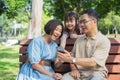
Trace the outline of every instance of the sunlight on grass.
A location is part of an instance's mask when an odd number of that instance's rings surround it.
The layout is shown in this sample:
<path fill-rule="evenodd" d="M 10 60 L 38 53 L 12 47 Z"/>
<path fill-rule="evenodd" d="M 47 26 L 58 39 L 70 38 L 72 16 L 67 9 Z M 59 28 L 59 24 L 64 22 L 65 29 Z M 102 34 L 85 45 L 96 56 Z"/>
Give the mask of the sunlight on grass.
<path fill-rule="evenodd" d="M 105 35 L 109 38 L 120 38 L 120 34 L 114 35 L 116 34 L 108 34 L 110 35 Z"/>
<path fill-rule="evenodd" d="M 15 80 L 16 77 L 18 73 L 19 67 L 19 45 L 10 46 L 6 46 L 0 45 L 0 80 Z"/>

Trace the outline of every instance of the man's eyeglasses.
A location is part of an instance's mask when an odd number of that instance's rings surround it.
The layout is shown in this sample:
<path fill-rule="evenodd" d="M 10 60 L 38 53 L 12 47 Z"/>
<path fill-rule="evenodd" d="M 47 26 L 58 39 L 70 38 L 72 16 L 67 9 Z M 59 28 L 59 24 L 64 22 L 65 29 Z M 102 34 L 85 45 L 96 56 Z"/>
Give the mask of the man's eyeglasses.
<path fill-rule="evenodd" d="M 85 24 L 90 21 L 94 19 L 87 20 L 83 19 L 85 20 L 80 20 L 80 24 L 83 24 L 81 23 Z"/>

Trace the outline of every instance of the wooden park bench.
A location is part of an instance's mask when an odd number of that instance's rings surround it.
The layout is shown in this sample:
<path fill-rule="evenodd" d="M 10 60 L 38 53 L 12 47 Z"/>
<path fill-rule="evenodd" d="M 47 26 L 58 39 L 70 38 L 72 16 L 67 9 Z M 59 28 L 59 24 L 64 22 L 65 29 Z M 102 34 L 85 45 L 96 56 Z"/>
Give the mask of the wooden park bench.
<path fill-rule="evenodd" d="M 106 66 L 109 72 L 108 73 L 108 80 L 120 80 L 120 38 L 109 38 L 109 39 L 111 43 L 111 48 L 109 52 L 109 56 L 106 63 Z M 25 39 L 21 41 L 20 44 L 21 46 L 19 51 L 20 53 L 19 62 L 20 60 L 20 67 L 26 60 L 26 53 L 27 47 L 31 40 L 32 39 Z M 55 66 L 53 64 L 52 66 L 55 71 L 55 72 L 59 72 L 59 73 L 63 74 L 70 71 L 70 68 L 69 63 L 63 63 L 61 67 L 57 69 L 58 68 L 53 67 Z M 71 51 L 73 47 L 74 43 L 76 39 L 67 39 L 67 43 L 65 49 L 69 51 Z M 57 42 L 58 44 L 60 43 L 58 42 Z"/>

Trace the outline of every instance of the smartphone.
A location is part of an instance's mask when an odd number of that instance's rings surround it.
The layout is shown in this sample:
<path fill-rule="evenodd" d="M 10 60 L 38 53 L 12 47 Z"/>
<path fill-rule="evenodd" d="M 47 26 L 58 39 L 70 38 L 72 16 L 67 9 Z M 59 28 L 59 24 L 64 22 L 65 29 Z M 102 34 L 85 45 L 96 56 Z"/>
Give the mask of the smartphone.
<path fill-rule="evenodd" d="M 65 53 L 64 50 L 65 49 L 61 46 L 59 46 L 58 48 L 57 46 L 57 51 L 62 52 L 60 53 Z"/>

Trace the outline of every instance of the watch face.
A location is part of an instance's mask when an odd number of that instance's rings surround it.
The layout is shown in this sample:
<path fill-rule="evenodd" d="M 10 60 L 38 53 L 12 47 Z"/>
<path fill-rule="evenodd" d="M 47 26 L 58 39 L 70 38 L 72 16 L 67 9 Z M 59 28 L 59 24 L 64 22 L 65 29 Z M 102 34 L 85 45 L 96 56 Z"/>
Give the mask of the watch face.
<path fill-rule="evenodd" d="M 75 63 L 76 61 L 75 57 L 74 59 L 73 57 L 72 62 Z"/>

